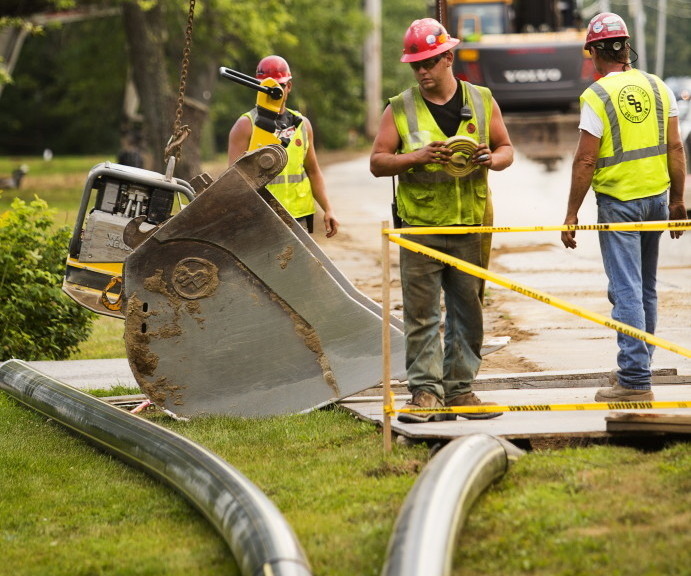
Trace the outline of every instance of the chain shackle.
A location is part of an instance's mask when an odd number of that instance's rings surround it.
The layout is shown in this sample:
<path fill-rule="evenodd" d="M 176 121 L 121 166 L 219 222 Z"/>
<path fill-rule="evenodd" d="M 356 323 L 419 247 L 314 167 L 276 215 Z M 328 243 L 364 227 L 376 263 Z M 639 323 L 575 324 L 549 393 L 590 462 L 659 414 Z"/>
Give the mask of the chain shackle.
<path fill-rule="evenodd" d="M 181 69 L 180 80 L 173 132 L 164 151 L 164 157 L 175 156 L 176 162 L 180 160 L 182 144 L 191 131 L 187 125 L 183 126 L 182 121 L 184 101 L 191 51 L 193 25 L 196 0 L 190 0 L 189 10 L 185 32 L 185 41 L 181 63 Z"/>

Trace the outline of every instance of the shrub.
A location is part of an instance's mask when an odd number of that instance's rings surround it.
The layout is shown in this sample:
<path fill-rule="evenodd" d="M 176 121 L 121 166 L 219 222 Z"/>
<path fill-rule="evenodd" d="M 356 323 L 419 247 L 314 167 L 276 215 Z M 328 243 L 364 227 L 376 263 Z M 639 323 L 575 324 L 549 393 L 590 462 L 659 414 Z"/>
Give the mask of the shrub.
<path fill-rule="evenodd" d="M 52 212 L 45 201 L 37 198 L 28 204 L 20 199 L 15 199 L 9 210 L 0 214 L 0 360 L 19 358 L 26 360 L 60 360 L 68 358 L 90 334 L 93 320 L 93 313 L 81 307 L 62 292 L 61 286 L 70 233 L 68 226 L 55 229 Z"/>

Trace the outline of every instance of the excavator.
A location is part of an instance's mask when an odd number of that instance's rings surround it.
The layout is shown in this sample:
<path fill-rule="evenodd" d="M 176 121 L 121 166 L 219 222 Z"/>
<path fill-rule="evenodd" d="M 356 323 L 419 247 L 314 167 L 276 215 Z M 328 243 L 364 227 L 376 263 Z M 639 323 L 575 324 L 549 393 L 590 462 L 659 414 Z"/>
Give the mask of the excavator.
<path fill-rule="evenodd" d="M 67 255 L 63 291 L 78 303 L 96 313 L 124 320 L 124 338 L 128 362 L 139 387 L 152 403 L 181 417 L 205 415 L 265 416 L 310 411 L 375 386 L 382 381 L 382 307 L 360 292 L 335 266 L 308 233 L 264 187 L 286 167 L 288 142 L 279 139 L 276 121 L 286 94 L 273 78 L 261 80 L 221 66 L 220 76 L 256 90 L 258 117 L 247 152 L 214 181 L 207 173 L 186 181 L 174 177 L 175 155 L 170 156 L 165 174 L 109 162 L 95 165 L 87 176 Z M 402 321 L 391 316 L 389 329 L 391 378 L 405 380 L 405 357 Z M 500 348 L 506 342 L 490 342 L 484 353 Z"/>
<path fill-rule="evenodd" d="M 286 147 L 273 134 L 268 122 L 254 131 L 249 151 L 215 181 L 205 174 L 189 183 L 172 176 L 108 162 L 96 165 L 88 175 L 69 247 L 63 290 L 78 303 L 97 313 L 124 319 L 124 337 L 129 364 L 140 387 L 153 403 L 181 416 L 208 414 L 260 416 L 312 410 L 376 385 L 381 379 L 382 314 L 380 306 L 355 289 L 312 239 L 263 186 L 281 172 L 287 161 Z M 260 81 L 223 67 L 220 74 L 258 89 L 257 105 L 268 121 L 275 116 L 285 94 L 273 78 Z M 404 378 L 404 346 L 400 321 L 392 319 L 391 354 L 394 377 Z"/>

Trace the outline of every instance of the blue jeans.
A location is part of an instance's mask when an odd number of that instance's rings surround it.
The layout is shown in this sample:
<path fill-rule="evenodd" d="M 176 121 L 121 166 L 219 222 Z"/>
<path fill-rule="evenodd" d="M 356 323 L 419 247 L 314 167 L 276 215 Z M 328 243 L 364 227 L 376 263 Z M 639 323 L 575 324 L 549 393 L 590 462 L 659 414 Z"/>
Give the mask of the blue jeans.
<path fill-rule="evenodd" d="M 481 363 L 481 350 L 483 339 L 483 321 L 481 300 L 482 280 L 432 258 L 400 248 L 400 261 L 404 315 L 404 327 L 406 347 L 406 365 L 409 389 L 430 391 L 443 399 L 469 392 Z M 477 265 L 481 264 L 481 234 L 462 234 L 458 235 L 409 235 L 405 238 Z M 446 311 L 443 349 L 440 334 L 441 311 L 440 296 L 443 289 Z"/>
<path fill-rule="evenodd" d="M 608 278 L 608 297 L 613 306 L 611 318 L 652 334 L 655 332 L 657 317 L 657 302 L 656 279 L 660 237 L 662 232 L 609 232 L 603 231 L 598 233 L 605 271 Z M 604 194 L 597 194 L 598 222 L 627 222 L 664 221 L 669 219 L 667 192 L 658 195 L 629 201 L 622 201 Z M 617 339 L 619 350 L 617 360 L 619 368 L 618 379 L 620 385 L 634 389 L 649 389 L 651 385 L 651 363 L 654 347 L 638 339 L 618 332 Z"/>

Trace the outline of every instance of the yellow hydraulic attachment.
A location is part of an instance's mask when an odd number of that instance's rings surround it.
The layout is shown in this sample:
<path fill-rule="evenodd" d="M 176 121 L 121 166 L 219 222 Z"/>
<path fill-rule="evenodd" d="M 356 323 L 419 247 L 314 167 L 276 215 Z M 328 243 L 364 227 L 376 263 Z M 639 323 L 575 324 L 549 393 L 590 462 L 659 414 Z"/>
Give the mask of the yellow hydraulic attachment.
<path fill-rule="evenodd" d="M 276 80 L 272 78 L 267 78 L 261 81 L 253 77 L 226 67 L 220 67 L 219 72 L 222 77 L 259 91 L 256 102 L 257 112 L 257 119 L 254 124 L 248 151 L 252 151 L 269 144 L 279 144 L 286 148 L 290 141 L 278 137 L 278 127 L 276 123 L 286 98 L 287 94 Z"/>

